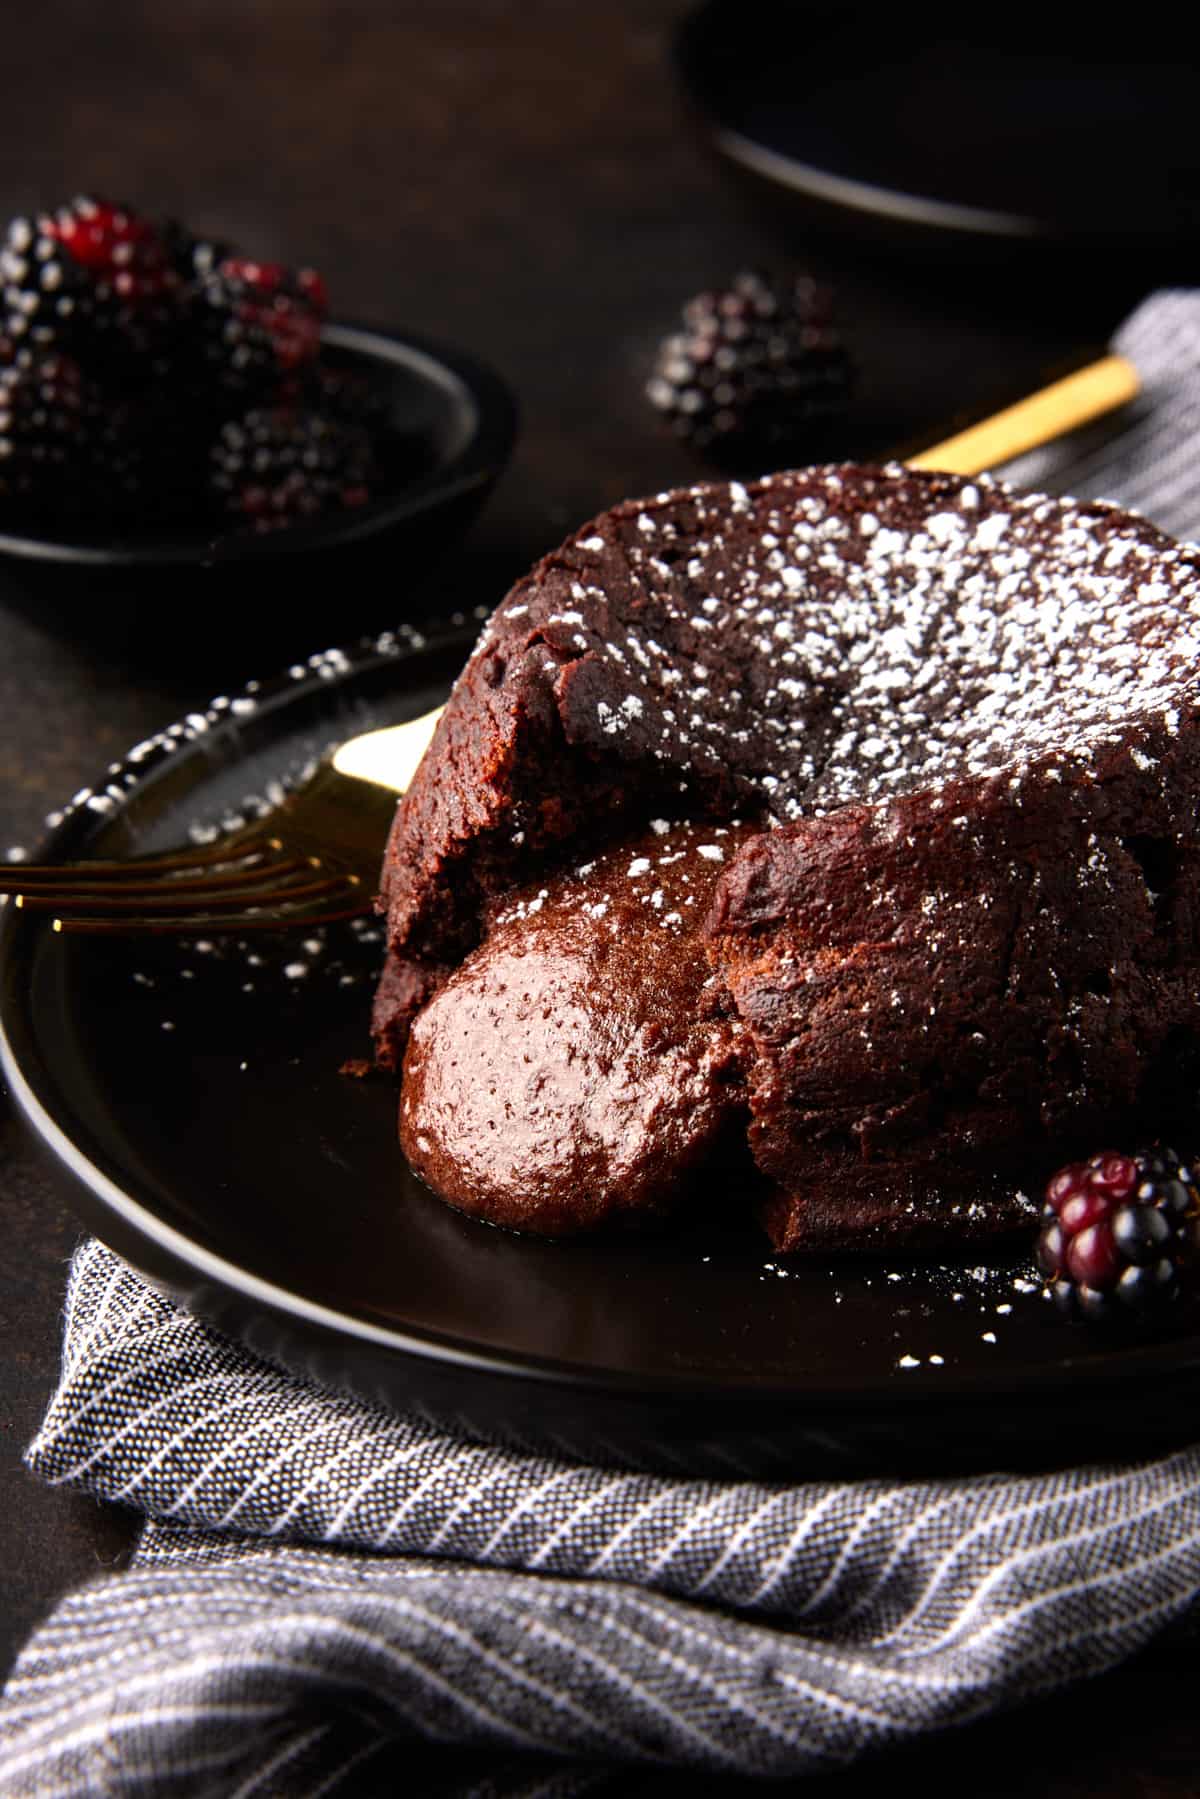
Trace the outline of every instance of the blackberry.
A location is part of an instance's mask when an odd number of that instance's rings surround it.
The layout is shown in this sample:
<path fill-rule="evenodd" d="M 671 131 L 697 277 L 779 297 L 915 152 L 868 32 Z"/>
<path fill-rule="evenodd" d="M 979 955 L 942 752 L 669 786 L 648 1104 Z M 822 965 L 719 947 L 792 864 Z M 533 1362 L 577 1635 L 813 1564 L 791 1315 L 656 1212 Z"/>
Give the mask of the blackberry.
<path fill-rule="evenodd" d="M 67 357 L 30 355 L 0 370 L 0 507 L 18 509 L 21 522 L 32 519 L 72 526 L 120 521 L 138 495 L 138 458 L 125 408 L 116 404 Z"/>
<path fill-rule="evenodd" d="M 168 219 L 162 227 L 162 239 L 167 257 L 182 282 L 186 284 L 202 281 L 212 274 L 220 262 L 236 255 L 235 247 L 222 240 L 197 236 L 180 220 Z"/>
<path fill-rule="evenodd" d="M 390 423 L 389 396 L 357 370 L 323 364 L 318 362 L 305 371 L 301 385 L 302 402 L 311 409 L 339 422 L 362 427 L 374 435 L 386 432 Z"/>
<path fill-rule="evenodd" d="M 376 476 L 371 440 L 366 431 L 314 412 L 275 408 L 255 410 L 223 427 L 210 455 L 211 485 L 220 512 L 259 533 L 304 522 L 321 515 L 365 504 Z"/>
<path fill-rule="evenodd" d="M 1059 1170 L 1048 1184 L 1036 1256 L 1058 1306 L 1066 1315 L 1099 1321 L 1151 1315 L 1175 1299 L 1192 1280 L 1200 1255 L 1200 1193 L 1191 1170 L 1172 1149 L 1159 1147 L 1135 1157 L 1109 1150 Z"/>
<path fill-rule="evenodd" d="M 225 256 L 195 287 L 192 320 L 203 379 L 214 383 L 228 397 L 246 399 L 277 397 L 281 384 L 299 378 L 319 355 L 321 327 L 328 309 L 323 279 L 311 268 L 292 272 L 281 265 Z"/>
<path fill-rule="evenodd" d="M 181 283 L 155 227 L 130 209 L 102 199 L 84 196 L 53 212 L 11 221 L 0 249 L 1 332 L 19 348 L 37 355 L 59 351 L 94 367 L 114 358 L 128 367 L 161 349 L 178 324 Z"/>
<path fill-rule="evenodd" d="M 683 310 L 683 329 L 663 340 L 646 391 L 650 401 L 677 434 L 712 459 L 741 464 L 808 451 L 830 421 L 845 411 L 851 385 L 851 361 L 831 320 L 831 295 L 807 274 L 782 278 L 744 271 L 726 292 L 706 292 L 690 300 Z"/>

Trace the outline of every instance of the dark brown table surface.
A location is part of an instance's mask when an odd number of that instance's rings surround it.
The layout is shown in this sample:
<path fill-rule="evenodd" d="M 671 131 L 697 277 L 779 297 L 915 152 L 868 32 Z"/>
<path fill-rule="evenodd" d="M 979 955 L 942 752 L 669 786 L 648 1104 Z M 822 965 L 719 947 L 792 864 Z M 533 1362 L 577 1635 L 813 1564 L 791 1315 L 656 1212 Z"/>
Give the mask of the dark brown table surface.
<path fill-rule="evenodd" d="M 1085 271 L 984 267 L 832 237 L 748 194 L 712 159 L 685 115 L 666 60 L 679 0 L 613 0 L 599 8 L 553 0 L 405 0 L 108 0 L 44 0 L 7 20 L 0 128 L 0 217 L 89 188 L 177 215 L 274 258 L 315 263 L 327 273 L 336 312 L 454 341 L 493 361 L 518 393 L 524 419 L 518 454 L 484 516 L 419 585 L 398 565 L 379 594 L 377 623 L 454 604 L 497 601 L 509 580 L 586 516 L 627 495 L 695 478 L 701 469 L 659 433 L 641 392 L 651 351 L 687 295 L 748 265 L 806 265 L 833 278 L 862 369 L 860 397 L 843 449 L 867 455 L 1036 384 L 1039 374 L 1105 337 L 1149 279 L 1115 256 Z M 87 592 L 32 606 L 18 579 L 0 573 L 0 847 L 36 842 L 43 816 L 127 746 L 232 681 L 338 639 L 338 612 L 296 618 L 285 594 L 263 592 L 279 617 L 267 666 L 248 668 L 242 643 L 218 643 L 202 668 L 182 632 L 178 654 L 147 665 L 84 620 Z M 33 1484 L 19 1464 L 55 1375 L 65 1264 L 79 1233 L 0 1096 L 0 1671 L 61 1592 L 128 1556 L 134 1518 Z M 905 1759 L 910 1776 L 976 1795 L 1113 1795 L 1181 1799 L 1200 1790 L 1196 1651 L 1164 1641 L 1133 1666 L 1011 1718 L 965 1729 Z M 844 1793 L 874 1791 L 880 1768 L 819 1783 Z"/>

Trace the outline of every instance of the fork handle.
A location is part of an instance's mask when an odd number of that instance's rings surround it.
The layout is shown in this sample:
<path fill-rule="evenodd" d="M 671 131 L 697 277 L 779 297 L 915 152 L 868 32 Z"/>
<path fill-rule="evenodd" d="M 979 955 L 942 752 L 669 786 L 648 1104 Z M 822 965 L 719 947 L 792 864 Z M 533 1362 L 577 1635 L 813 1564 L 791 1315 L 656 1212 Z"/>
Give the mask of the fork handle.
<path fill-rule="evenodd" d="M 971 475 L 979 474 L 1064 435 L 1134 399 L 1141 389 L 1136 367 L 1120 355 L 1107 355 L 919 454 L 906 458 L 907 465 L 915 469 Z"/>

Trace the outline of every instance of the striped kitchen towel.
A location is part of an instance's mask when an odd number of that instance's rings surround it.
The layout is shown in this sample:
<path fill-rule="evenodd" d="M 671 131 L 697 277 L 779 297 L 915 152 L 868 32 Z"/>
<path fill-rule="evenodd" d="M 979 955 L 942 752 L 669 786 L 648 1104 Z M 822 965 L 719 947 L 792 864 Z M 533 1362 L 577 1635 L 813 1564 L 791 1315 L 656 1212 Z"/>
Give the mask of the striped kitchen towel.
<path fill-rule="evenodd" d="M 1134 363 L 1141 381 L 1141 395 L 1114 420 L 1105 418 L 1062 442 L 1047 445 L 1005 466 L 1002 478 L 1020 487 L 1086 499 L 1112 500 L 1147 517 L 1173 537 L 1200 541 L 1200 290 L 1181 289 L 1158 292 L 1137 309 L 1114 336 L 1112 348 Z"/>
<path fill-rule="evenodd" d="M 132 1569 L 74 1593 L 31 1640 L 10 1679 L 0 1726 L 0 1793 L 370 1792 L 370 1762 L 404 1736 L 607 1762 L 681 1763 L 713 1773 L 781 1775 L 829 1768 L 1113 1665 L 1186 1610 L 1200 1591 L 1200 1449 L 1137 1467 L 1092 1467 L 1046 1476 L 765 1486 L 616 1473 L 468 1442 L 327 1391 L 256 1359 L 153 1291 L 97 1242 L 80 1249 L 70 1281 L 63 1380 L 28 1460 L 40 1478 L 136 1506 L 150 1517 Z"/>
<path fill-rule="evenodd" d="M 222 1337 L 149 1287 L 95 1241 L 80 1249 L 70 1275 L 62 1381 L 27 1459 L 40 1479 L 139 1508 L 148 1518 L 132 1567 L 70 1595 L 25 1646 L 0 1703 L 0 1794 L 365 1794 L 413 1787 L 415 1740 L 485 1757 L 460 1790 L 498 1795 L 591 1793 L 631 1763 L 770 1777 L 827 1770 L 1116 1665 L 1193 1607 L 1200 1592 L 1200 1448 L 1141 1465 L 1093 1466 L 1046 1475 L 765 1486 L 618 1473 L 470 1442 L 310 1384 Z M 1169 292 L 1148 301 L 1115 341 L 1142 368 L 1147 398 L 1120 420 L 1005 471 L 1042 487 L 1131 501 L 1176 534 L 1200 537 L 1200 296 Z"/>

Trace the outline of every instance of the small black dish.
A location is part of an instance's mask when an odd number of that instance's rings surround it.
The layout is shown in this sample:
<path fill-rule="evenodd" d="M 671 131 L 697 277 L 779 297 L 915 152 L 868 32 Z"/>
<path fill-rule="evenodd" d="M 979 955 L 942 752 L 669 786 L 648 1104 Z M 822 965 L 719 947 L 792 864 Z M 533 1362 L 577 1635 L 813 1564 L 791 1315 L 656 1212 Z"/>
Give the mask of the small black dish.
<path fill-rule="evenodd" d="M 775 1258 L 748 1220 L 697 1216 L 652 1236 L 556 1242 L 495 1230 L 443 1207 L 407 1172 L 397 1144 L 395 1082 L 346 1078 L 340 1066 L 366 1053 L 370 1000 L 382 950 L 378 921 L 234 942 L 56 936 L 45 916 L 0 908 L 0 1070 L 64 1192 L 92 1230 L 185 1304 L 274 1361 L 460 1430 L 611 1463 L 765 1478 L 1056 1464 L 1146 1453 L 1187 1439 L 1200 1395 L 1200 1318 L 1187 1311 L 1169 1334 L 1143 1343 L 1067 1325 L 1047 1303 L 1024 1248 L 976 1251 L 970 1261 Z M 362 730 L 422 714 L 443 699 L 474 634 L 464 620 L 448 637 L 399 632 L 349 653 L 322 657 L 178 727 L 105 775 L 103 792 L 81 796 L 43 848 L 52 857 L 161 850 L 298 770 L 324 748 Z"/>
<path fill-rule="evenodd" d="M 1089 30 L 1074 9 L 1006 8 L 993 14 L 936 7 L 869 11 L 824 5 L 784 8 L 769 0 L 707 0 L 686 17 L 675 42 L 676 69 L 716 149 L 762 192 L 770 191 L 812 226 L 852 232 L 859 240 L 1007 262 L 1019 251 L 1107 256 L 1118 248 L 1182 268 L 1196 264 L 1200 152 L 1192 121 L 1194 69 L 1171 32 Z"/>
<path fill-rule="evenodd" d="M 516 404 L 500 377 L 474 356 L 416 337 L 340 322 L 324 329 L 322 362 L 366 378 L 386 409 L 379 449 L 388 489 L 364 506 L 265 534 L 208 527 L 157 529 L 104 542 L 0 532 L 0 598 L 77 640 L 89 639 L 108 656 L 156 660 L 183 652 L 193 667 L 220 669 L 222 679 L 249 677 L 268 655 L 274 662 L 345 638 L 348 632 L 388 627 L 403 615 L 414 580 L 450 545 L 482 505 L 508 461 L 516 433 Z"/>

